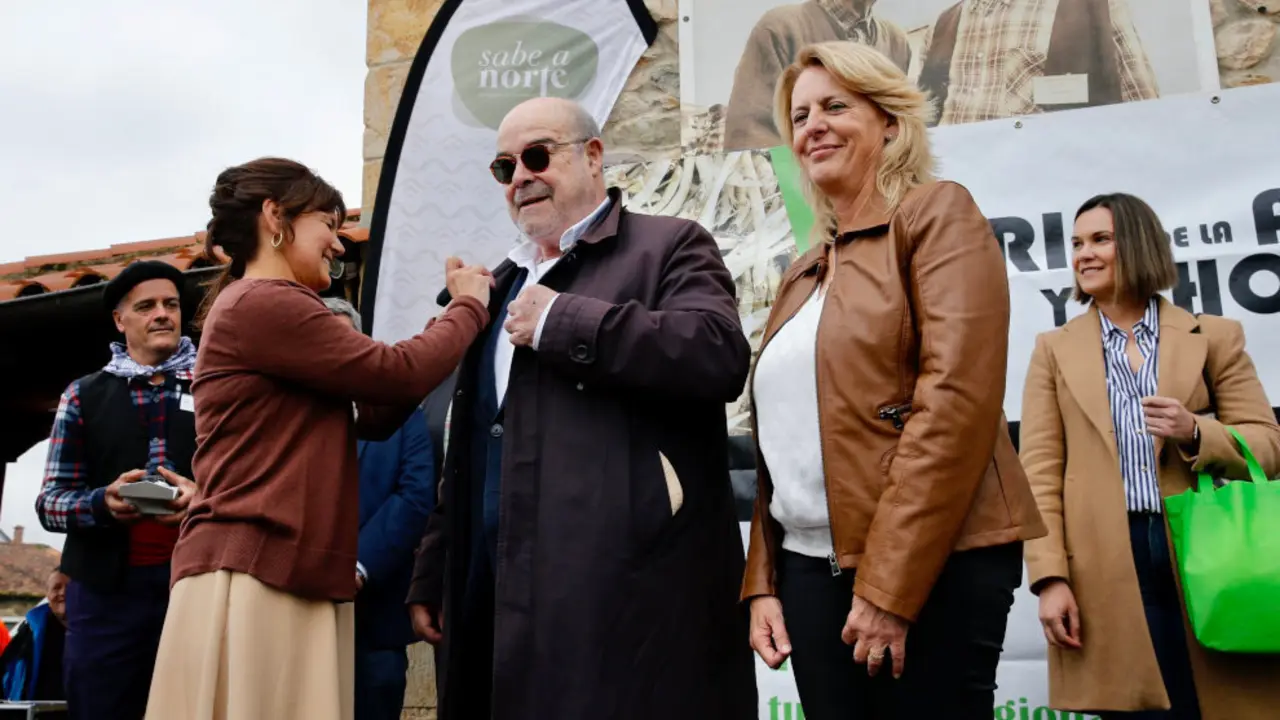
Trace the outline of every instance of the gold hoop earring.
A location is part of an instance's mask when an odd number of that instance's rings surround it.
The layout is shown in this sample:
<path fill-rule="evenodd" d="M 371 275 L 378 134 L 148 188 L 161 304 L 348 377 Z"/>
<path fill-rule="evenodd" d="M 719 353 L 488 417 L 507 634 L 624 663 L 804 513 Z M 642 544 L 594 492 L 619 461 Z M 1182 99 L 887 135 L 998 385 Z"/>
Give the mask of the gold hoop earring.
<path fill-rule="evenodd" d="M 283 232 L 281 231 L 276 234 L 273 238 L 271 244 L 274 249 L 278 249 L 282 243 L 283 239 Z"/>

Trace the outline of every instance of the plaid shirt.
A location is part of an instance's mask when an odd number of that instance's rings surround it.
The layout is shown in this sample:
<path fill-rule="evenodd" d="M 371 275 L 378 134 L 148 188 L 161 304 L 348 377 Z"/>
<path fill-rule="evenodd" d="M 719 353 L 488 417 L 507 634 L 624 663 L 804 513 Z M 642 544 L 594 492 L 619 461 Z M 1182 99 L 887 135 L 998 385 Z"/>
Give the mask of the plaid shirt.
<path fill-rule="evenodd" d="M 1043 74 L 1059 0 L 968 0 L 962 8 L 951 69 L 952 81 L 939 124 L 957 124 L 1011 117 L 1039 112 L 1033 93 L 1035 79 Z M 1125 102 L 1159 97 L 1155 77 L 1131 18 L 1127 0 L 1109 0 L 1113 44 L 1120 73 L 1121 96 Z"/>
<path fill-rule="evenodd" d="M 843 30 L 845 34 L 845 40 L 852 41 L 868 45 L 875 46 L 879 36 L 879 29 L 878 24 L 869 13 L 863 14 L 855 10 L 850 0 L 816 0 L 817 4 L 824 9 Z"/>
<path fill-rule="evenodd" d="M 61 397 L 50 438 L 44 480 L 36 504 L 37 513 L 43 526 L 50 531 L 65 531 L 114 523 L 105 502 L 105 487 L 89 489 L 87 464 L 84 454 L 85 426 L 81 411 L 80 392 L 81 380 L 76 380 L 66 389 Z M 189 339 L 184 337 L 178 351 L 158 368 L 144 367 L 133 361 L 118 343 L 113 345 L 113 358 L 103 371 L 128 379 L 133 406 L 138 410 L 139 421 L 148 427 L 149 445 L 147 471 L 154 472 L 158 466 L 174 469 L 166 453 L 168 416 L 179 410 L 180 394 L 174 382 L 168 381 L 162 385 L 151 385 L 148 378 L 157 373 L 164 373 L 168 378 L 188 381 L 192 380 L 195 351 Z"/>

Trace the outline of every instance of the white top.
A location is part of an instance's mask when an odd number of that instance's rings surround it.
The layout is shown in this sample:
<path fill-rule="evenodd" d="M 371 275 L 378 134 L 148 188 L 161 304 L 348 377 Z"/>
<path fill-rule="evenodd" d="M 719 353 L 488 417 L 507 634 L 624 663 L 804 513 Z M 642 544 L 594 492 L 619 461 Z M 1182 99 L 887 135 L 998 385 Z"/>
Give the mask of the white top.
<path fill-rule="evenodd" d="M 825 293 L 817 292 L 776 332 L 758 359 L 753 384 L 758 443 L 772 480 L 773 490 L 770 512 L 784 530 L 782 548 L 810 557 L 827 557 L 833 550 L 822 457 L 816 379 L 816 339 Z"/>
<path fill-rule="evenodd" d="M 558 257 L 539 261 L 541 254 L 538 246 L 526 237 L 509 253 L 508 258 L 516 265 L 528 271 L 524 281 L 525 285 L 539 283 L 549 270 L 556 265 L 560 257 L 572 250 L 579 240 L 601 219 L 608 213 L 612 206 L 611 199 L 607 198 L 590 214 L 564 232 L 559 242 L 562 255 Z M 504 325 L 497 328 L 499 335 L 496 343 L 494 356 L 495 396 L 500 404 L 504 400 L 515 348 Z M 557 295 L 548 302 L 541 311 L 532 342 L 532 350 L 537 351 L 542 333 L 551 307 L 555 302 Z"/>

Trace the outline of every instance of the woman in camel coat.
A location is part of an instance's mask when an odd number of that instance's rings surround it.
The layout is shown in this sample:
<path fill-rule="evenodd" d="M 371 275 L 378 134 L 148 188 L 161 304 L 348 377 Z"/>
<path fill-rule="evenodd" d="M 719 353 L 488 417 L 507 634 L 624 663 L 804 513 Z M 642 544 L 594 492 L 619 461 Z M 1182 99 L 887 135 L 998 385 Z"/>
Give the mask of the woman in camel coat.
<path fill-rule="evenodd" d="M 1092 199 L 1078 212 L 1072 246 L 1077 299 L 1090 305 L 1087 312 L 1037 339 L 1023 397 L 1021 457 L 1050 535 L 1025 544 L 1031 590 L 1040 597 L 1040 616 L 1049 645 L 1050 705 L 1055 708 L 1099 712 L 1103 717 L 1247 720 L 1280 717 L 1280 658 L 1220 654 L 1201 648 L 1187 623 L 1161 498 L 1187 491 L 1200 469 L 1247 479 L 1244 460 L 1225 426 L 1239 430 L 1269 476 L 1280 470 L 1280 428 L 1245 347 L 1240 323 L 1213 316 L 1194 316 L 1157 295 L 1177 282 L 1177 274 L 1166 237 L 1152 209 L 1132 195 L 1109 195 Z"/>

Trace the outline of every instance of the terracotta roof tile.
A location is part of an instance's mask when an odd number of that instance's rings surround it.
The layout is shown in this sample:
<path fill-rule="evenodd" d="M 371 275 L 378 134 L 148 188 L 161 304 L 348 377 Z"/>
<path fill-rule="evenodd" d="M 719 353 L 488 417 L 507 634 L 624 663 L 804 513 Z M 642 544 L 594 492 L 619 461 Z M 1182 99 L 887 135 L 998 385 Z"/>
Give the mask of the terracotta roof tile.
<path fill-rule="evenodd" d="M 17 283 L 16 297 L 23 297 L 31 295 L 42 294 L 49 291 L 49 288 L 41 283 L 33 280 L 25 280 Z"/>
<path fill-rule="evenodd" d="M 88 266 L 80 269 L 95 272 L 107 279 L 113 278 L 117 274 L 124 269 L 125 265 L 122 263 L 111 263 L 107 264 L 100 264 Z"/>
<path fill-rule="evenodd" d="M 37 269 L 47 265 L 66 264 L 91 260 L 101 256 L 110 254 L 109 250 L 88 250 L 50 255 L 28 257 L 23 265 L 28 269 Z"/>
<path fill-rule="evenodd" d="M 192 262 L 198 257 L 198 253 L 188 253 L 178 252 L 147 258 L 150 260 L 156 260 L 164 262 L 180 270 L 185 271 L 191 269 Z"/>
<path fill-rule="evenodd" d="M 36 598 L 45 596 L 48 576 L 60 564 L 60 554 L 56 549 L 40 544 L 24 544 L 0 543 L 0 597 L 15 597 Z"/>
<path fill-rule="evenodd" d="M 86 266 L 71 270 L 67 273 L 72 279 L 71 287 L 80 287 L 107 281 L 111 276 Z"/>
<path fill-rule="evenodd" d="M 11 300 L 17 297 L 22 289 L 28 283 L 14 282 L 0 282 L 0 302 Z"/>
<path fill-rule="evenodd" d="M 76 278 L 75 275 L 66 271 L 57 271 L 30 278 L 32 282 L 38 283 L 46 288 L 47 291 L 54 292 L 69 289 Z"/>
<path fill-rule="evenodd" d="M 369 228 L 356 226 L 352 227 L 345 226 L 339 230 L 339 235 L 347 238 L 353 242 L 364 242 L 368 241 L 369 235 Z"/>
<path fill-rule="evenodd" d="M 110 280 L 130 262 L 138 258 L 159 259 L 184 271 L 209 264 L 203 260 L 206 233 L 202 230 L 191 235 L 119 244 L 102 249 L 29 257 L 24 260 L 0 265 L 0 303 L 29 295 L 60 291 L 89 284 Z M 368 242 L 369 229 L 359 226 L 360 208 L 348 209 L 347 220 L 338 233 L 352 242 Z M 214 253 L 219 265 L 231 259 L 219 248 L 215 248 Z"/>
<path fill-rule="evenodd" d="M 173 238 L 168 238 L 112 245 L 109 253 L 113 255 L 130 254 L 152 250 L 158 250 L 184 246 L 195 242 L 194 235 Z"/>

